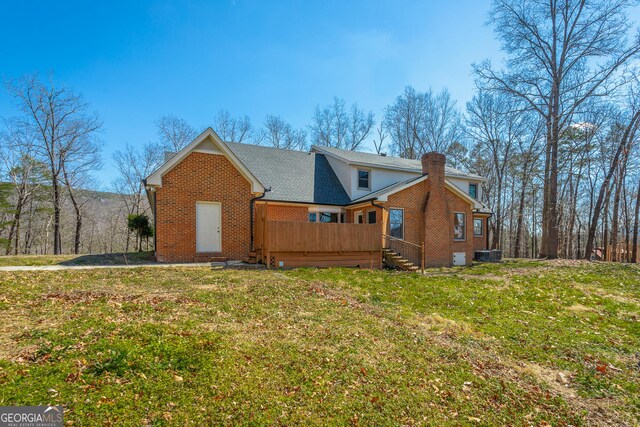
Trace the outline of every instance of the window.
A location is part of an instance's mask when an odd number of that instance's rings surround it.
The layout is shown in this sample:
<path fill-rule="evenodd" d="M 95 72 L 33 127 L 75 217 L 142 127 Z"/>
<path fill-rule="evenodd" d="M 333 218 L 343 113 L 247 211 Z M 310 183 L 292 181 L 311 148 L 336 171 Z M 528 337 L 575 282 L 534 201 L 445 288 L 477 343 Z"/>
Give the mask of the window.
<path fill-rule="evenodd" d="M 355 213 L 355 218 L 354 222 L 358 224 L 363 224 L 364 222 L 364 215 L 362 211 L 360 211 Z"/>
<path fill-rule="evenodd" d="M 474 184 L 469 184 L 469 195 L 472 197 L 477 199 L 477 192 L 478 188 L 477 184 L 473 183 Z"/>
<path fill-rule="evenodd" d="M 376 211 L 374 210 L 372 210 L 367 212 L 367 223 L 370 224 L 375 224 L 376 222 Z"/>
<path fill-rule="evenodd" d="M 474 236 L 482 236 L 483 234 L 483 221 L 482 219 L 478 219 L 476 218 L 473 223 L 474 229 Z"/>
<path fill-rule="evenodd" d="M 460 213 L 456 212 L 454 215 L 454 240 L 465 240 L 465 231 L 466 217 L 465 213 Z"/>
<path fill-rule="evenodd" d="M 309 222 L 316 222 L 317 220 L 317 214 L 315 213 L 309 213 Z"/>
<path fill-rule="evenodd" d="M 358 172 L 358 189 L 365 189 L 369 190 L 370 188 L 370 172 L 371 171 L 358 169 L 357 174 Z"/>
<path fill-rule="evenodd" d="M 338 213 L 320 212 L 319 222 L 326 223 L 338 223 Z"/>
<path fill-rule="evenodd" d="M 404 220 L 403 216 L 404 212 L 403 209 L 390 209 L 389 212 L 390 234 L 392 236 L 400 239 L 404 239 Z"/>
<path fill-rule="evenodd" d="M 340 213 L 340 221 L 341 223 L 345 223 L 346 221 L 346 217 L 345 213 Z"/>

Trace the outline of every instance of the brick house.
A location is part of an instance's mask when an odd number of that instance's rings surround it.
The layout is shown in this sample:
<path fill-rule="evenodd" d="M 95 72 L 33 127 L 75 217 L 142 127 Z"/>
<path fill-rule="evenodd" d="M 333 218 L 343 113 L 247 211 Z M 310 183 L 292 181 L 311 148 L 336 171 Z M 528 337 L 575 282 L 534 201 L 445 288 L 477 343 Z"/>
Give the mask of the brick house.
<path fill-rule="evenodd" d="M 480 202 L 482 177 L 445 166 L 445 156 L 438 153 L 426 153 L 420 161 L 312 145 L 309 153 L 222 141 L 213 130 L 207 129 L 180 152 L 168 155 L 165 163 L 145 180 L 147 194 L 153 210 L 156 233 L 156 256 L 159 261 L 184 262 L 219 260 L 243 260 L 278 267 L 342 265 L 380 268 L 384 263 L 408 270 L 422 266 L 442 266 L 470 264 L 475 250 L 487 249 L 487 218 L 491 215 Z"/>

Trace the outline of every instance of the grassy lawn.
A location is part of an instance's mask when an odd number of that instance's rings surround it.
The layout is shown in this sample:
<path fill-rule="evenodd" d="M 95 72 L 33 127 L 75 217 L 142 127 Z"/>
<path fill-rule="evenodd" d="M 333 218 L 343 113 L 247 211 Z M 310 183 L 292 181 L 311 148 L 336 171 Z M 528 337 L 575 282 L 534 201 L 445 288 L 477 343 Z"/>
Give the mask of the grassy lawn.
<path fill-rule="evenodd" d="M 66 419 L 77 425 L 200 425 L 204 424 L 251 425 L 570 425 L 637 424 L 640 411 L 640 270 L 635 266 L 528 261 L 429 271 L 427 276 L 391 272 L 343 269 L 275 271 L 243 271 L 188 268 L 19 272 L 0 272 L 0 405 L 64 404 Z"/>
<path fill-rule="evenodd" d="M 104 265 L 127 264 L 143 264 L 155 262 L 154 261 L 152 252 L 131 252 L 129 253 L 101 254 L 89 255 L 34 255 L 0 256 L 0 267 L 9 266 L 39 266 L 62 265 Z"/>

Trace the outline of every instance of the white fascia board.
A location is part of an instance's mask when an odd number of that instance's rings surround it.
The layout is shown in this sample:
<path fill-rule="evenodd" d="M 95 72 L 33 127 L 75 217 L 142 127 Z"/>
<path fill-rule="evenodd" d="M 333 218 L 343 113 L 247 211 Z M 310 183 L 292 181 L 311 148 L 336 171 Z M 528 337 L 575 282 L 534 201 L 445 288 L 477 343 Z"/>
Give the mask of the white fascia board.
<path fill-rule="evenodd" d="M 212 139 L 220 149 L 222 153 L 239 171 L 251 184 L 252 193 L 264 193 L 264 187 L 237 157 L 211 128 L 207 128 L 190 143 L 177 153 L 150 175 L 146 180 L 146 185 L 154 187 L 162 187 L 162 176 L 172 169 L 190 153 L 196 151 L 196 147 L 208 138 Z"/>

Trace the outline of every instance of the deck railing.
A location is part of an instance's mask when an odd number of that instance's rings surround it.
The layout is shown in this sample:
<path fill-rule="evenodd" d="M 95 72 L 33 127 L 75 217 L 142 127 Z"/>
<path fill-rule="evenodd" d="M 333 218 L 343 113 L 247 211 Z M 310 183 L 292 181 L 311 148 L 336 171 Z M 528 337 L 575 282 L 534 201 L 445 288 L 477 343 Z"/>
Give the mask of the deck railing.
<path fill-rule="evenodd" d="M 349 252 L 382 251 L 382 236 L 380 224 L 325 223 L 315 223 L 291 221 L 262 220 L 255 228 L 255 248 L 265 253 L 270 252 Z"/>

